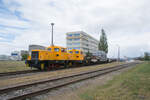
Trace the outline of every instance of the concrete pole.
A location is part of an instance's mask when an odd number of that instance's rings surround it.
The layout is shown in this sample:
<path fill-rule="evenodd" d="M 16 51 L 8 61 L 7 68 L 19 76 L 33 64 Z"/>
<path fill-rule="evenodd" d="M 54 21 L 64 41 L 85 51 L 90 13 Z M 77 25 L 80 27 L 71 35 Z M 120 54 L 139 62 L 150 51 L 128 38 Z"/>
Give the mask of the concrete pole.
<path fill-rule="evenodd" d="M 51 46 L 54 46 L 53 41 L 53 29 L 54 23 L 51 23 L 52 29 L 52 33 L 51 42 Z"/>

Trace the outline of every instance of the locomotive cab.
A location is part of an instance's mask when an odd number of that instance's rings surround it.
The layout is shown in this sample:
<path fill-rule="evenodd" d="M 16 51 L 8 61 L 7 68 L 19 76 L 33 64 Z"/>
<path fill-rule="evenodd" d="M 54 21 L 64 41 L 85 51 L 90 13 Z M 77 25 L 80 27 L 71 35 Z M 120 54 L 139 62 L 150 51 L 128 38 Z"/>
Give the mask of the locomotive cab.
<path fill-rule="evenodd" d="M 50 69 L 50 68 L 62 65 L 66 64 L 65 63 L 68 59 L 68 54 L 66 50 L 66 48 L 58 46 L 49 46 L 49 47 L 45 49 L 47 50 L 32 50 L 31 55 L 31 57 L 30 55 L 27 61 L 26 60 L 26 65 L 28 66 L 37 68 L 42 70 L 45 69 Z"/>

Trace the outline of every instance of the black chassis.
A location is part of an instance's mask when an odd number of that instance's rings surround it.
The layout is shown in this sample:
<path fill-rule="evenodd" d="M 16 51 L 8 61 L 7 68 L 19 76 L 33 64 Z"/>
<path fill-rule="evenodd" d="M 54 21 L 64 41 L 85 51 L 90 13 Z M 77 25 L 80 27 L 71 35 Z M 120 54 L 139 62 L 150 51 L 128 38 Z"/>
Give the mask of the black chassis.
<path fill-rule="evenodd" d="M 82 64 L 83 63 L 82 59 L 81 61 L 71 60 L 27 60 L 26 59 L 25 64 L 29 64 L 29 67 L 32 67 L 40 69 L 40 65 L 44 63 L 45 69 L 48 65 L 53 64 L 61 65 L 67 67 L 67 66 L 71 61 L 72 64 L 76 64 L 74 63 L 78 64 Z"/>

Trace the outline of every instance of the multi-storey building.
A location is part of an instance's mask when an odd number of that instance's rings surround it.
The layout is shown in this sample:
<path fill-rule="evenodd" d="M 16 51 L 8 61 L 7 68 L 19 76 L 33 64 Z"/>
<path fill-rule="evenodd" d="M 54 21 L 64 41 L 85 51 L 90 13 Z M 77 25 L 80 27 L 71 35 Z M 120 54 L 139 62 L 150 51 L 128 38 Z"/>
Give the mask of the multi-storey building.
<path fill-rule="evenodd" d="M 94 38 L 86 33 L 82 31 L 77 31 L 75 32 L 68 32 L 67 35 L 67 39 L 66 37 L 67 41 L 67 48 L 68 50 L 73 49 L 77 49 L 82 50 L 85 55 L 88 51 L 91 53 L 95 53 L 95 51 L 98 51 L 98 45 L 99 41 Z"/>

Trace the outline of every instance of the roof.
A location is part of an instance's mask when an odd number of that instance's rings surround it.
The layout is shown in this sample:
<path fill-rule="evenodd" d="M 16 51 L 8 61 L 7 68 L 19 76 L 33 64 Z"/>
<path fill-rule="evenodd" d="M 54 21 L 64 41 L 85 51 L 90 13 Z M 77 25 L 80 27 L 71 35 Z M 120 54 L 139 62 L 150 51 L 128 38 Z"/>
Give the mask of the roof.
<path fill-rule="evenodd" d="M 79 33 L 89 36 L 91 38 L 92 38 L 98 42 L 98 40 L 92 36 L 83 31 L 76 31 L 72 32 L 68 32 L 65 34 L 69 35 L 67 34 L 74 34 Z"/>

